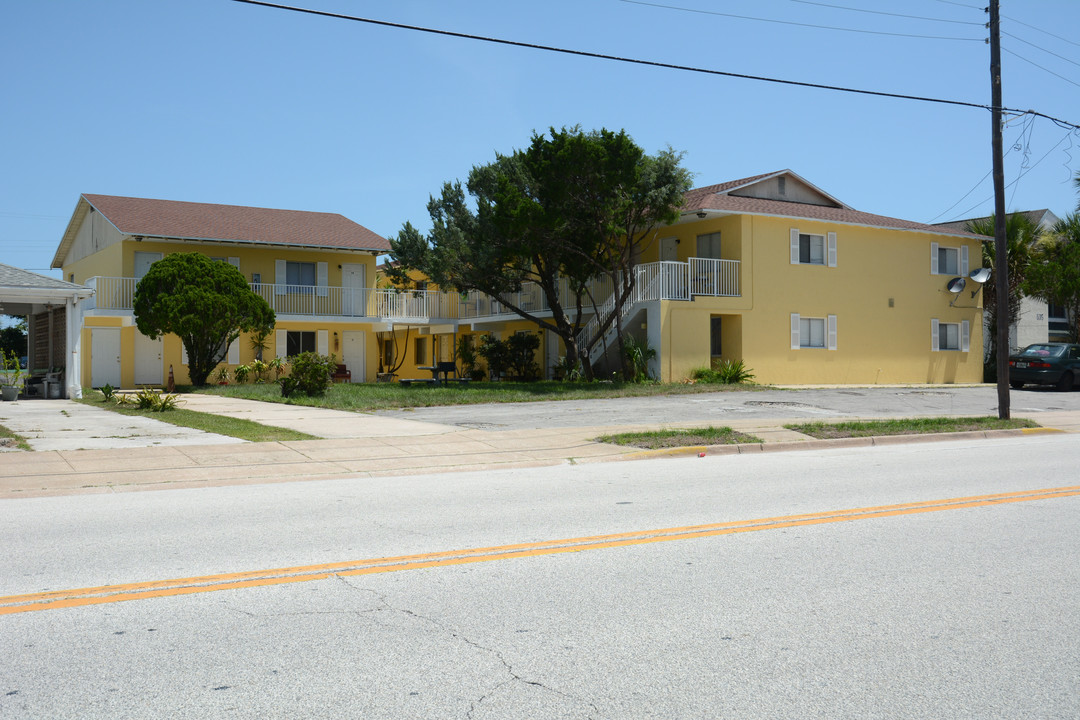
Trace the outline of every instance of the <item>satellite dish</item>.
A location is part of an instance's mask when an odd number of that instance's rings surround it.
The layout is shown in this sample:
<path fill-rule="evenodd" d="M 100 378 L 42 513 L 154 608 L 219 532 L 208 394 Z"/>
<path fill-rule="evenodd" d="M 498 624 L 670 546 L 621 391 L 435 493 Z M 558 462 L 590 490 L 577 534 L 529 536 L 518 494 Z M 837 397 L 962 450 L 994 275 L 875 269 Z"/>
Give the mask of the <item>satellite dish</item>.
<path fill-rule="evenodd" d="M 989 278 L 991 272 L 990 268 L 978 268 L 972 271 L 969 276 L 974 282 L 982 284 L 986 282 Z"/>
<path fill-rule="evenodd" d="M 962 277 L 956 277 L 949 281 L 947 285 L 948 292 L 959 293 L 966 287 L 966 279 Z"/>

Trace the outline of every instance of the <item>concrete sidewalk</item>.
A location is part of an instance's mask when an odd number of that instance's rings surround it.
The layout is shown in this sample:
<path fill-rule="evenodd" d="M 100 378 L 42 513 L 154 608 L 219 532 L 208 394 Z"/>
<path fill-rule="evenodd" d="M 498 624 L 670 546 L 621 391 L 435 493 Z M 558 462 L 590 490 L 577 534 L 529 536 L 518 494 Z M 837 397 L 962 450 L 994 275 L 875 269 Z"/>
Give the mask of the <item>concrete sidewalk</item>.
<path fill-rule="evenodd" d="M 13 418 L 63 418 L 62 427 L 31 440 L 36 452 L 0 452 L 0 498 L 198 487 L 351 477 L 359 478 L 457 470 L 477 470 L 640 458 L 651 455 L 638 449 L 597 443 L 591 439 L 603 434 L 646 429 L 702 426 L 694 421 L 507 430 L 477 429 L 368 414 L 201 395 L 186 395 L 184 407 L 293 429 L 326 439 L 308 441 L 249 443 L 207 434 L 176 434 L 176 427 L 150 419 L 140 431 L 151 446 L 85 447 L 89 436 L 103 437 L 101 426 L 85 427 L 99 422 L 130 423 L 131 418 L 70 401 L 24 401 L 0 405 L 0 424 L 15 430 Z M 709 448 L 707 453 L 761 451 L 860 444 L 869 445 L 873 441 L 817 441 L 781 426 L 807 418 L 756 418 L 735 420 L 724 424 L 764 440 L 766 444 Z M 1080 411 L 1038 412 L 1040 424 L 1080 433 Z M 939 438 L 920 437 L 889 442 L 926 441 Z M 113 437 L 115 443 L 130 442 L 130 437 Z M 64 440 L 67 447 L 47 447 Z M 816 417 L 819 421 L 851 419 Z"/>

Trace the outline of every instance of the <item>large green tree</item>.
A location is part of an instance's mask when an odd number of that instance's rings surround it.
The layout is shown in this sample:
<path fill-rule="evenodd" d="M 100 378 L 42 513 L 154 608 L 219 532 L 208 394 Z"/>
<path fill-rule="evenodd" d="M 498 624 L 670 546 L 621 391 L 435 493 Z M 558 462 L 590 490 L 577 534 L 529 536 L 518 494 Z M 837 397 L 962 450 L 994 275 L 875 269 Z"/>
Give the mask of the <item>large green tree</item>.
<path fill-rule="evenodd" d="M 254 332 L 275 327 L 275 315 L 267 302 L 253 292 L 240 272 L 231 264 L 213 260 L 200 253 L 172 253 L 154 263 L 137 285 L 134 296 L 134 313 L 139 331 L 152 339 L 168 333 L 178 334 L 187 353 L 189 374 L 192 383 L 197 386 L 205 385 L 207 378 L 224 356 L 230 343 L 239 337 L 240 332 Z"/>
<path fill-rule="evenodd" d="M 607 276 L 620 288 L 619 306 L 632 291 L 633 273 L 630 266 L 657 225 L 674 221 L 689 183 L 689 173 L 679 166 L 681 156 L 669 150 L 650 157 L 623 131 L 584 131 L 576 127 L 533 135 L 529 147 L 472 169 L 465 187 L 459 182 L 445 184 L 439 197 L 430 199 L 428 207 L 433 229 L 425 236 L 408 222 L 396 238 L 391 238 L 392 254 L 403 277 L 410 269 L 419 270 L 445 289 L 484 292 L 539 327 L 551 330 L 563 340 L 570 366 L 582 361 L 587 376 L 591 376 L 587 348 L 579 344 L 584 309 L 605 299 L 591 296 L 591 280 Z M 544 295 L 551 317 L 542 317 L 517 299 L 524 282 L 534 282 Z M 617 312 L 603 318 L 605 328 L 620 319 Z M 596 333 L 589 346 L 600 340 L 601 333 Z"/>
<path fill-rule="evenodd" d="M 11 324 L 6 324 L 0 328 L 0 353 L 13 353 L 20 358 L 28 354 L 27 322 L 25 317 L 8 318 L 16 321 Z"/>
<path fill-rule="evenodd" d="M 1034 250 L 1042 234 L 1041 228 L 1024 213 L 1013 213 L 1006 217 L 1006 254 L 1008 285 L 1008 323 L 1013 326 L 1019 318 L 1020 306 L 1024 295 L 1023 285 Z M 991 276 L 984 285 L 985 289 L 982 296 L 984 311 L 987 317 L 986 327 L 996 328 L 998 309 L 994 290 L 996 278 L 996 252 L 993 237 L 995 233 L 995 217 L 985 218 L 968 222 L 967 231 L 992 238 L 982 242 L 982 265 L 991 269 Z M 991 372 L 996 374 L 997 338 L 994 332 L 983 362 L 989 376 Z"/>
<path fill-rule="evenodd" d="M 1065 307 L 1070 321 L 1069 333 L 1071 342 L 1080 342 L 1080 329 L 1077 324 L 1080 319 L 1080 212 L 1075 212 L 1059 221 L 1052 230 L 1035 248 L 1023 287 L 1027 294 Z"/>

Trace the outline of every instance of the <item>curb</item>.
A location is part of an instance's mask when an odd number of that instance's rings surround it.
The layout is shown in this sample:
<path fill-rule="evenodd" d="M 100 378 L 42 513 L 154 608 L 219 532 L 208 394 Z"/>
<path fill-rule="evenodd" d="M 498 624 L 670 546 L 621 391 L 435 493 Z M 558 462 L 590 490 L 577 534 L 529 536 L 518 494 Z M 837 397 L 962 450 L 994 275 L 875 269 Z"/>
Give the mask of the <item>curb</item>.
<path fill-rule="evenodd" d="M 667 457 L 709 456 L 829 449 L 897 445 L 954 440 L 989 439 L 1029 435 L 1065 433 L 1065 431 L 1055 428 L 1032 428 L 944 433 L 933 433 L 804 440 L 769 443 L 747 443 L 643 450 L 617 458 L 623 460 L 640 460 Z"/>

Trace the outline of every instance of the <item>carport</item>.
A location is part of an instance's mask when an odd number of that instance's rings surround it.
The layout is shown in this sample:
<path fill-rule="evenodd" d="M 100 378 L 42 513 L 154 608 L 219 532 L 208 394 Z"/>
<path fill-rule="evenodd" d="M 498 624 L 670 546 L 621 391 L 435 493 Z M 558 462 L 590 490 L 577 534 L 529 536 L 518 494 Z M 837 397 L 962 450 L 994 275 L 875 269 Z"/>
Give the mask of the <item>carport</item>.
<path fill-rule="evenodd" d="M 80 349 L 82 301 L 93 294 L 92 289 L 0 263 L 0 314 L 28 317 L 28 370 L 35 373 L 39 371 L 57 371 L 53 376 L 62 377 L 59 395 L 73 398 L 81 396 L 81 374 Z"/>

